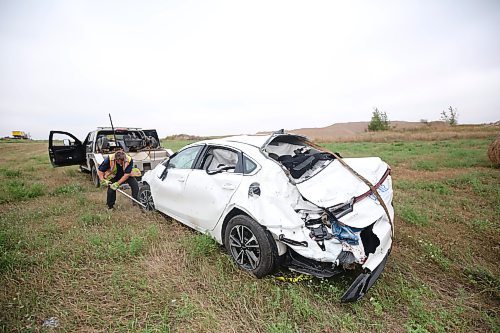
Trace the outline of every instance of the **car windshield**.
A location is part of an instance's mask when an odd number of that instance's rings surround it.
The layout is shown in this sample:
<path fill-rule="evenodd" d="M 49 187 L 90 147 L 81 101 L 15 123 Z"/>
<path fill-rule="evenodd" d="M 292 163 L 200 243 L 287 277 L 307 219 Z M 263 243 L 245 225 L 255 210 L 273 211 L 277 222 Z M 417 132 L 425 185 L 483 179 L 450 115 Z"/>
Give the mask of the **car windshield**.
<path fill-rule="evenodd" d="M 154 138 L 146 137 L 142 131 L 137 130 L 123 131 L 118 130 L 113 133 L 113 131 L 99 131 L 96 140 L 96 151 L 105 153 L 121 149 L 127 152 L 130 151 L 136 151 L 147 148 L 155 148 L 158 146 L 158 142 Z"/>

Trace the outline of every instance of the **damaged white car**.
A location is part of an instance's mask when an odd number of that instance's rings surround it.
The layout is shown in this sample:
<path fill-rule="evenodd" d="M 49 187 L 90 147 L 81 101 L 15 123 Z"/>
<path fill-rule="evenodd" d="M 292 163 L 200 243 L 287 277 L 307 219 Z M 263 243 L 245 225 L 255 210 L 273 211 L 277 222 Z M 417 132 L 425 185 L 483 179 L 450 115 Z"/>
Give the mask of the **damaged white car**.
<path fill-rule="evenodd" d="M 342 159 L 338 154 L 324 150 L 301 136 L 281 132 L 266 136 L 239 136 L 198 142 L 187 146 L 143 176 L 143 184 L 139 193 L 140 200 L 149 209 L 156 209 L 195 229 L 208 234 L 225 247 L 238 266 L 260 278 L 270 273 L 279 265 L 287 266 L 291 270 L 323 278 L 330 277 L 347 269 L 360 268 L 361 272 L 343 296 L 342 302 L 355 301 L 362 297 L 378 278 L 384 267 L 391 249 L 393 232 L 392 183 L 389 166 L 378 157 Z"/>

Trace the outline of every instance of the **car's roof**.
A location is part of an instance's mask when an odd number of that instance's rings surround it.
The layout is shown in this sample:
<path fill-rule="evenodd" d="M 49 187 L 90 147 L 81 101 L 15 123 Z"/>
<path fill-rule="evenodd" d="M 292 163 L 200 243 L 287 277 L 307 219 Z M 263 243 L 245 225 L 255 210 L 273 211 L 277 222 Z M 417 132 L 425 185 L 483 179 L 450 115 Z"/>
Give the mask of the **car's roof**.
<path fill-rule="evenodd" d="M 223 144 L 240 143 L 250 145 L 255 147 L 260 148 L 267 142 L 271 135 L 242 135 L 238 136 L 232 136 L 223 138 L 207 140 L 198 143 L 211 144 Z"/>
<path fill-rule="evenodd" d="M 117 131 L 127 131 L 132 130 L 130 131 L 138 130 L 142 130 L 141 128 L 129 127 L 115 127 L 114 130 Z M 97 131 L 103 131 L 101 130 L 107 131 L 111 131 L 114 129 L 111 127 L 99 127 L 98 126 Z"/>

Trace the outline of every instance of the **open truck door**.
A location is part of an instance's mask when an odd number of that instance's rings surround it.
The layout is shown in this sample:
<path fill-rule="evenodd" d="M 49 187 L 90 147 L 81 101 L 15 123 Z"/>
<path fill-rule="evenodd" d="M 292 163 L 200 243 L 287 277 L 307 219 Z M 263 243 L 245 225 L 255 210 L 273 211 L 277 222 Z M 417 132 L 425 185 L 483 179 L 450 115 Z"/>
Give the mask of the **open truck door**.
<path fill-rule="evenodd" d="M 61 131 L 50 131 L 49 138 L 49 149 L 48 147 L 50 161 L 53 167 L 76 165 L 80 165 L 86 162 L 85 147 L 80 140 L 70 133 Z"/>

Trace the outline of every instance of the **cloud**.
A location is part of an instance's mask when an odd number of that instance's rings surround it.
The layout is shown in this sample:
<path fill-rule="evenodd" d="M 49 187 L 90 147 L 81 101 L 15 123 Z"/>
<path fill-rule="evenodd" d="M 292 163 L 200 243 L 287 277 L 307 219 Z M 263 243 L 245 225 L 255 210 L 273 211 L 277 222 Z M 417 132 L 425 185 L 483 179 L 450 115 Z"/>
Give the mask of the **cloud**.
<path fill-rule="evenodd" d="M 373 3 L 266 1 L 241 2 L 227 1 L 206 2 L 190 1 L 137 3 L 132 1 L 36 2 L 3 2 L 0 6 L 0 92 L 1 136 L 15 129 L 27 131 L 37 138 L 45 138 L 50 129 L 66 129 L 82 137 L 93 128 L 108 124 L 107 114 L 111 112 L 117 124 L 158 128 L 160 135 L 183 133 L 206 135 L 245 133 L 282 128 L 325 126 L 335 122 L 368 120 L 374 106 L 388 112 L 390 119 L 401 120 L 437 119 L 441 110 L 452 104 L 459 109 L 461 122 L 488 122 L 497 120 L 500 99 L 495 89 L 500 83 L 500 42 L 496 35 L 500 27 L 499 5 L 494 1 L 460 2 L 411 1 L 402 3 L 388 1 Z"/>

